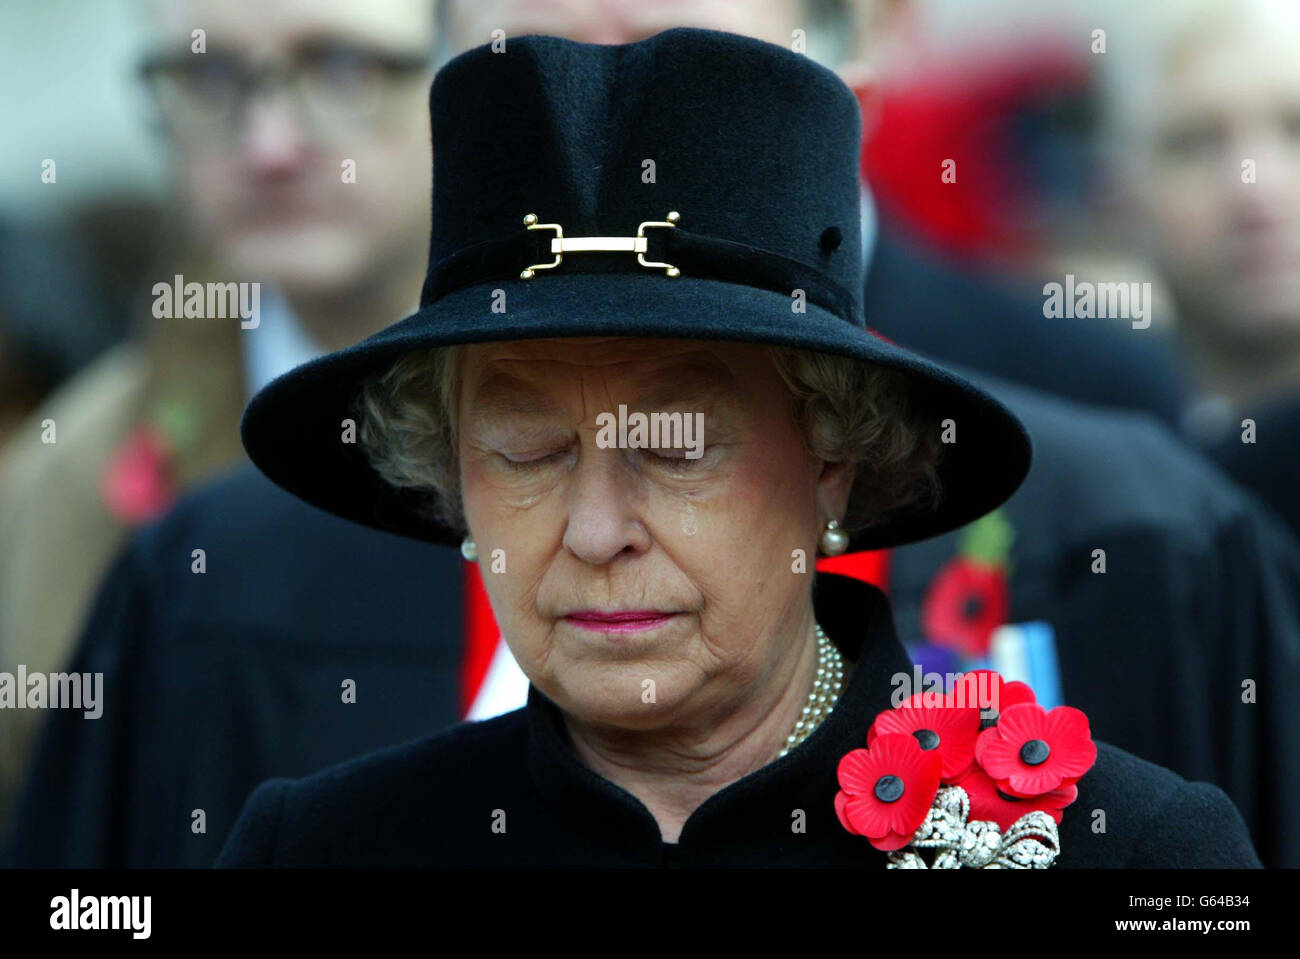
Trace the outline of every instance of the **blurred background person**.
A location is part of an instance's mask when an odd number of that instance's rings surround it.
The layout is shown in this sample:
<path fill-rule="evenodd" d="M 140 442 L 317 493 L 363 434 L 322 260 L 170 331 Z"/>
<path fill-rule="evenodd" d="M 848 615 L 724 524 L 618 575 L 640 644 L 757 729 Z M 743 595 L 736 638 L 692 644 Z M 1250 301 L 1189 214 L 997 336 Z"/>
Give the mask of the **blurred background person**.
<path fill-rule="evenodd" d="M 158 318 L 157 303 L 138 296 L 137 307 L 146 318 L 138 345 L 89 365 L 16 428 L 0 468 L 0 670 L 54 671 L 68 658 L 98 582 L 130 530 L 163 514 L 184 490 L 243 459 L 236 428 L 246 398 L 282 371 L 365 336 L 407 313 L 417 300 L 425 263 L 430 149 L 425 98 L 432 73 L 436 23 L 434 0 L 272 0 L 137 1 L 128 8 L 144 37 L 135 59 L 172 173 L 172 207 L 158 228 L 174 227 L 180 248 L 166 248 L 149 284 L 210 281 L 260 284 L 260 315 L 250 320 L 211 315 Z M 22 768 L 36 717 L 17 713 L 6 718 L 0 757 L 0 816 Z M 41 440 L 46 418 L 57 425 L 56 444 Z"/>
<path fill-rule="evenodd" d="M 1137 75 L 1151 77 L 1164 49 L 1177 64 L 1188 50 L 1175 25 L 1200 21 L 1209 6 L 1235 17 L 1232 4 L 1132 4 L 1077 0 L 917 0 L 895 5 L 891 41 L 873 61 L 878 83 L 862 85 L 867 131 L 863 165 L 882 221 L 940 248 L 985 290 L 938 309 L 933 292 L 943 281 L 908 283 L 880 328 L 900 342 L 954 361 L 956 348 L 977 368 L 1058 393 L 1128 380 L 1135 392 L 1127 399 L 1091 397 L 1095 402 L 1144 410 L 1179 429 L 1193 374 L 1172 335 L 1184 309 L 1155 244 L 1132 242 L 1151 228 L 1134 222 L 1146 203 L 1164 202 L 1171 245 L 1201 235 L 1204 256 L 1218 256 L 1213 239 L 1177 219 L 1187 188 L 1149 167 L 1122 192 L 1096 160 L 1109 107 L 1133 118 L 1128 136 L 1152 137 L 1162 110 L 1131 90 Z M 1132 418 L 1108 424 L 1069 410 L 1030 409 L 1005 390 L 1000 393 L 1029 423 L 1039 450 L 1031 477 L 994 522 L 892 552 L 890 594 L 916 660 L 944 665 L 1006 640 L 1020 650 L 1053 650 L 1061 681 L 1075 701 L 1092 696 L 1112 739 L 1192 776 L 1197 768 L 1228 790 L 1250 820 L 1262 855 L 1270 865 L 1300 865 L 1300 817 L 1290 815 L 1286 792 L 1298 785 L 1300 714 L 1280 691 L 1300 677 L 1300 575 L 1294 542 L 1265 511 L 1163 432 Z M 1129 316 L 1046 317 L 1045 288 L 1071 275 L 1079 286 L 1138 282 L 1150 287 L 1149 328 L 1135 329 Z M 1257 476 L 1278 478 L 1295 459 L 1281 450 L 1296 433 L 1270 425 L 1273 455 L 1232 435 L 1234 454 L 1253 459 Z M 1267 710 L 1243 701 L 1243 688 L 1263 675 L 1284 678 Z M 1022 291 L 1021 309 L 981 310 L 995 278 Z M 1217 50 L 1246 52 L 1250 30 L 1238 25 Z M 1133 171 L 1143 153 L 1111 134 L 1120 162 Z M 1087 561 L 1100 550 L 1125 562 L 1119 577 Z M 1221 111 L 1252 98 L 1231 86 Z M 1241 169 L 1236 160 L 1220 182 L 1226 192 Z M 951 182 L 937 175 L 948 159 L 956 162 Z M 1295 471 L 1275 487 L 1281 495 L 1294 487 Z M 872 277 L 866 302 L 883 307 Z M 1276 101 L 1277 129 L 1284 128 L 1284 97 Z M 1188 266 L 1203 284 L 1212 271 Z M 1293 183 L 1279 170 L 1278 190 Z"/>
<path fill-rule="evenodd" d="M 1179 3 L 1134 7 L 1115 14 L 1116 47 L 1101 77 L 1106 154 L 1124 230 L 1159 269 L 1177 310 L 1177 330 L 1194 376 L 1195 396 L 1184 416 L 1188 435 L 1207 446 L 1238 480 L 1259 493 L 1300 531 L 1300 313 L 1300 6 L 1287 0 L 1185 0 Z"/>
<path fill-rule="evenodd" d="M 881 235 L 867 294 L 877 305 L 879 331 L 941 359 L 970 366 L 1044 392 L 1102 406 L 1140 410 L 1176 426 L 1185 390 L 1164 325 L 1164 305 L 1157 287 L 1144 313 L 1153 326 L 1135 330 L 1130 316 L 1103 316 L 1094 311 L 1049 311 L 1043 291 L 1047 283 L 1147 280 L 1153 271 L 1103 234 L 1089 204 L 1094 185 L 1088 160 L 1094 4 L 1080 0 L 854 0 L 862 36 L 881 38 L 843 70 L 861 94 L 866 139 L 862 168 Z M 946 266 L 939 278 L 951 302 L 983 316 L 1001 310 L 997 323 L 973 324 L 956 308 L 907 326 L 895 325 L 915 287 L 894 280 L 917 255 L 931 266 Z"/>

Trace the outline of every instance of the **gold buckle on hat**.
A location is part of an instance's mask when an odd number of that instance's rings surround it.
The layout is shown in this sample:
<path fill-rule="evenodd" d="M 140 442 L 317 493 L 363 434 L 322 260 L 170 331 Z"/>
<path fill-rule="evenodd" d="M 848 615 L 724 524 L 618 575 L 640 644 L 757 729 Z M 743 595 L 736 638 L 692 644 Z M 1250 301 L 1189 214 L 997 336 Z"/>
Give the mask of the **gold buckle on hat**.
<path fill-rule="evenodd" d="M 554 262 L 529 266 L 520 273 L 520 279 L 527 280 L 533 278 L 537 270 L 551 269 L 560 265 L 565 252 L 591 252 L 595 251 L 636 252 L 639 264 L 648 268 L 664 268 L 667 277 L 680 277 L 680 269 L 668 263 L 647 261 L 644 254 L 647 250 L 646 227 L 674 228 L 680 219 L 679 212 L 668 212 L 665 221 L 647 221 L 640 224 L 635 237 L 618 237 L 596 236 L 565 238 L 560 223 L 539 223 L 536 214 L 527 214 L 522 221 L 529 230 L 553 229 L 556 235 L 551 242 L 551 252 L 555 254 Z"/>

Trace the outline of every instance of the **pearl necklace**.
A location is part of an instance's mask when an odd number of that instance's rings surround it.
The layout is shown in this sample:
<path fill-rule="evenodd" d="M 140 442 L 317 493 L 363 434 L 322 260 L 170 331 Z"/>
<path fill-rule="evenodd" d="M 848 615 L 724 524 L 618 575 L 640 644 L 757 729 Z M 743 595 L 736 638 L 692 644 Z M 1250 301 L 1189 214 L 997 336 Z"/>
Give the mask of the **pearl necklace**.
<path fill-rule="evenodd" d="M 777 756 L 778 760 L 806 740 L 832 710 L 843 689 L 843 659 L 837 647 L 829 639 L 819 624 L 815 623 L 815 631 L 818 647 L 818 665 L 816 677 L 806 703 L 792 733 L 787 737 L 786 745 Z"/>

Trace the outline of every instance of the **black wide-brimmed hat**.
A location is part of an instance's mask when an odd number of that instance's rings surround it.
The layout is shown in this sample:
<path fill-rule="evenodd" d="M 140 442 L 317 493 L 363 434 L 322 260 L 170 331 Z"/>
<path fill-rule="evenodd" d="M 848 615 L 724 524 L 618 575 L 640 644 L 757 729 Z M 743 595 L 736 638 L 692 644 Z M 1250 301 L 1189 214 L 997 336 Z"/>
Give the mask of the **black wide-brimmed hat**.
<path fill-rule="evenodd" d="M 434 159 L 431 245 L 419 311 L 357 344 L 290 371 L 257 393 L 245 412 L 241 435 L 252 461 L 274 482 L 315 506 L 367 525 L 452 546 L 463 534 L 432 518 L 426 500 L 384 482 L 341 429 L 362 381 L 411 351 L 455 344 L 577 336 L 682 338 L 786 345 L 853 358 L 906 374 L 936 423 L 951 419 L 957 441 L 944 446 L 939 472 L 943 497 L 936 509 L 897 516 L 852 535 L 851 550 L 895 545 L 954 529 L 997 507 L 1017 488 L 1030 466 L 1030 444 L 1022 424 L 1001 404 L 960 377 L 870 333 L 864 316 L 859 183 L 860 116 L 855 96 L 834 73 L 781 46 L 721 32 L 681 28 L 626 45 L 591 45 L 541 35 L 509 39 L 503 52 L 480 46 L 450 61 L 434 78 L 430 98 Z M 505 291 L 506 312 L 494 312 L 499 290 Z M 806 310 L 791 308 L 801 290 Z"/>

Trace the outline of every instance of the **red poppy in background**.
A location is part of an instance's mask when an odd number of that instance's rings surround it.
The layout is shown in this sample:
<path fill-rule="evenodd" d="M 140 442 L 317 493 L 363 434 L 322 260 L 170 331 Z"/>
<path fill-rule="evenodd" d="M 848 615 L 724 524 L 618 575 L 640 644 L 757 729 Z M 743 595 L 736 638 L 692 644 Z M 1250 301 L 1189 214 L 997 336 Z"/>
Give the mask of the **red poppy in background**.
<path fill-rule="evenodd" d="M 937 751 L 941 761 L 941 780 L 949 785 L 965 773 L 974 761 L 974 746 L 980 730 L 980 714 L 977 707 L 956 707 L 948 697 L 943 707 L 923 706 L 922 701 L 923 694 L 916 694 L 898 707 L 881 713 L 868 731 L 867 744 L 870 749 L 878 737 L 891 734 L 905 734 L 913 737 L 924 751 Z"/>
<path fill-rule="evenodd" d="M 1020 798 L 1034 798 L 1061 787 L 1074 785 L 1096 760 L 1097 748 L 1091 737 L 1087 715 L 1074 707 L 1060 706 L 1048 711 L 1036 703 L 1022 703 L 1002 710 L 997 724 L 981 732 L 976 742 L 975 752 L 978 763 L 1004 793 Z"/>
<path fill-rule="evenodd" d="M 987 655 L 993 631 L 1006 623 L 1009 613 L 1010 600 L 1005 571 L 1001 568 L 958 556 L 947 563 L 932 582 L 924 598 L 921 615 L 923 629 L 929 640 L 972 658 L 983 658 Z"/>
<path fill-rule="evenodd" d="M 893 733 L 877 736 L 869 749 L 854 749 L 839 761 L 837 774 L 841 790 L 835 795 L 834 806 L 841 824 L 851 833 L 865 836 L 875 848 L 885 852 L 897 850 L 908 844 L 926 817 L 939 787 L 942 763 L 938 750 L 923 750 L 912 734 Z"/>
<path fill-rule="evenodd" d="M 172 468 L 172 453 L 163 433 L 146 424 L 133 430 L 109 460 L 102 478 L 102 494 L 109 511 L 120 520 L 131 525 L 142 524 L 162 515 L 171 505 L 178 494 Z"/>

